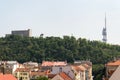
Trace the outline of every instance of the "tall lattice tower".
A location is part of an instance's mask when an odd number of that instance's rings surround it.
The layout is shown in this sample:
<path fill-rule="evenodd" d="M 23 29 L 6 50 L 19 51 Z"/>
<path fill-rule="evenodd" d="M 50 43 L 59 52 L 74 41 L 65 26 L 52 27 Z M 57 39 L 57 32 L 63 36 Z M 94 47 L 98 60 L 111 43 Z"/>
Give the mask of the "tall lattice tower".
<path fill-rule="evenodd" d="M 107 41 L 107 32 L 106 19 L 106 13 L 105 16 L 105 27 L 103 27 L 102 33 L 103 37 L 102 41 L 106 43 Z"/>

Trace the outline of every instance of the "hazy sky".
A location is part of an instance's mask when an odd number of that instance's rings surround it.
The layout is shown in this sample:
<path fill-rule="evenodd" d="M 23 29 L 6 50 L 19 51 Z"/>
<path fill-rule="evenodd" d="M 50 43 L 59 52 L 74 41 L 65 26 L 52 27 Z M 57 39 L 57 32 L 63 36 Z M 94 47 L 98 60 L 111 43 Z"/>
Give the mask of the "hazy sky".
<path fill-rule="evenodd" d="M 44 35 L 45 36 L 58 36 L 63 37 L 61 36 L 66 35 L 70 36 L 72 35 L 76 37 L 76 38 L 80 37 L 85 38 L 91 40 L 102 40 L 102 29 L 104 26 L 104 21 L 105 13 L 106 11 L 107 21 L 107 29 L 108 39 L 108 43 L 116 44 L 120 44 L 120 0 L 0 0 L 0 36 L 5 36 L 5 34 L 7 34 L 11 33 L 11 30 L 17 30 L 32 29 L 32 35 L 35 36 L 39 36 L 42 32 Z"/>

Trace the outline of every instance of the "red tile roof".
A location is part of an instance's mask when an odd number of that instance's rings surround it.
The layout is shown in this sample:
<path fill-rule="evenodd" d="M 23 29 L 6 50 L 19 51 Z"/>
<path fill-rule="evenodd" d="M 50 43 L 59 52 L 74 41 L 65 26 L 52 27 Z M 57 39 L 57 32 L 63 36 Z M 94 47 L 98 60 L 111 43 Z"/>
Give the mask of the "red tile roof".
<path fill-rule="evenodd" d="M 59 74 L 64 80 L 72 80 L 66 73 L 62 72 Z"/>
<path fill-rule="evenodd" d="M 110 66 L 119 66 L 120 64 L 120 60 L 115 60 L 117 61 L 109 62 L 105 65 Z"/>
<path fill-rule="evenodd" d="M 42 76 L 46 75 L 46 72 L 31 72 L 30 76 L 31 75 L 32 76 L 37 75 Z"/>
<path fill-rule="evenodd" d="M 11 74 L 4 74 L 6 75 L 0 74 L 0 80 L 18 80 Z"/>
<path fill-rule="evenodd" d="M 17 72 L 29 72 L 31 70 L 28 68 L 18 68 L 14 71 Z"/>
<path fill-rule="evenodd" d="M 65 62 L 60 61 L 56 62 L 52 61 L 43 61 L 42 64 L 42 66 L 64 66 L 68 64 Z"/>

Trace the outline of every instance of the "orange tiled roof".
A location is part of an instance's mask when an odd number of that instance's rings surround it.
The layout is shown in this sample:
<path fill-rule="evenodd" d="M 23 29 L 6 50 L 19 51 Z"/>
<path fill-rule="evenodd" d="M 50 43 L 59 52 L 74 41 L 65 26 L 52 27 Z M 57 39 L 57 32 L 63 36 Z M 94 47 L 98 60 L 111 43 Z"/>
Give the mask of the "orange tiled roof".
<path fill-rule="evenodd" d="M 72 80 L 66 73 L 62 72 L 59 74 L 64 80 Z"/>
<path fill-rule="evenodd" d="M 43 61 L 42 66 L 64 66 L 68 64 L 66 62 L 58 61 L 60 62 L 48 61 Z"/>
<path fill-rule="evenodd" d="M 30 76 L 31 75 L 32 76 L 37 75 L 41 76 L 46 74 L 46 72 L 31 72 Z"/>
<path fill-rule="evenodd" d="M 11 74 L 4 74 L 6 75 L 0 74 L 0 80 L 18 80 Z"/>
<path fill-rule="evenodd" d="M 120 64 L 120 60 L 115 60 L 117 61 L 109 62 L 105 65 L 110 66 L 119 66 Z"/>
<path fill-rule="evenodd" d="M 31 70 L 28 68 L 17 68 L 15 72 L 29 72 Z"/>

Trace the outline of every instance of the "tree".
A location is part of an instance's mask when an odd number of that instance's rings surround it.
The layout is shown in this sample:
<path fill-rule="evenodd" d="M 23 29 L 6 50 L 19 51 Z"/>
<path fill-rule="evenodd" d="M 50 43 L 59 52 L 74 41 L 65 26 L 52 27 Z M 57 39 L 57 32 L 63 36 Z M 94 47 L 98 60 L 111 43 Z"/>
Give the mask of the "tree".
<path fill-rule="evenodd" d="M 40 76 L 42 77 L 39 77 L 35 80 L 48 80 L 48 78 L 44 76 Z"/>

